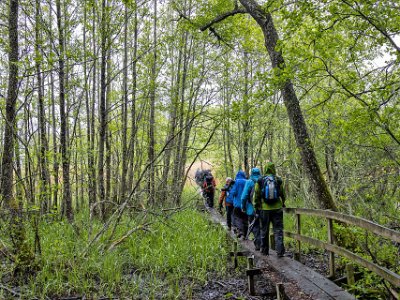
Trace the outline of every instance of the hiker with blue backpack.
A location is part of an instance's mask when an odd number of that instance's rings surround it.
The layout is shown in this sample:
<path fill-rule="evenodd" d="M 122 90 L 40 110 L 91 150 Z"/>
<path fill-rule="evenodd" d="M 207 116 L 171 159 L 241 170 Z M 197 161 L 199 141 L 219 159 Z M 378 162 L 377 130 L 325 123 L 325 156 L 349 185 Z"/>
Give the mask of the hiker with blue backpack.
<path fill-rule="evenodd" d="M 221 193 L 219 199 L 219 211 L 222 216 L 222 212 L 223 204 L 224 203 L 226 211 L 226 219 L 227 225 L 229 230 L 231 230 L 232 226 L 233 208 L 234 210 L 233 203 L 233 197 L 231 191 L 235 182 L 232 178 L 228 177 L 227 176 L 225 186 L 221 189 Z"/>
<path fill-rule="evenodd" d="M 232 188 L 231 192 L 233 199 L 233 206 L 234 204 L 233 214 L 234 218 L 233 219 L 237 237 L 245 237 L 247 232 L 247 215 L 242 212 L 242 207 L 241 196 L 246 183 L 246 175 L 244 171 L 241 170 L 237 172 L 235 179 L 235 183 Z"/>
<path fill-rule="evenodd" d="M 285 207 L 285 197 L 282 179 L 276 175 L 275 165 L 271 162 L 267 162 L 265 169 L 265 175 L 259 179 L 255 186 L 255 192 L 254 199 L 256 207 L 260 208 L 260 212 L 259 215 L 261 224 L 260 235 L 260 250 L 265 255 L 269 255 L 269 232 L 270 224 L 272 223 L 275 241 L 275 247 L 278 257 L 282 257 L 284 255 L 285 251 L 283 240 L 283 207 Z"/>
<path fill-rule="evenodd" d="M 248 231 L 246 234 L 247 238 L 251 231 L 254 235 L 254 244 L 256 250 L 260 250 L 261 245 L 260 236 L 259 208 L 254 206 L 254 189 L 256 184 L 261 177 L 261 172 L 259 168 L 252 168 L 251 170 L 250 177 L 247 181 L 241 196 L 242 210 L 243 213 L 247 214 L 248 218 Z"/>

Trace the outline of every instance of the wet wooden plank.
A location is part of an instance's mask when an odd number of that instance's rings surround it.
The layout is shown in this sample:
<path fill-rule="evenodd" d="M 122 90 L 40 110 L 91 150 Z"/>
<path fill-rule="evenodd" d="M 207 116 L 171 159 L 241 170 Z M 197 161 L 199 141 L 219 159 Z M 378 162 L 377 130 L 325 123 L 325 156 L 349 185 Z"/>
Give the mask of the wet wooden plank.
<path fill-rule="evenodd" d="M 267 258 L 268 264 L 277 271 L 282 273 L 288 280 L 296 281 L 306 294 L 311 295 L 314 299 L 327 300 L 331 300 L 335 299 L 340 300 L 352 300 L 357 299 L 352 295 L 344 290 L 331 281 L 320 274 L 298 262 L 288 257 L 279 258 L 275 255 L 271 255 Z"/>
<path fill-rule="evenodd" d="M 288 257 L 278 258 L 273 251 L 268 257 L 263 255 L 259 252 L 255 251 L 254 246 L 252 241 L 246 241 L 238 241 L 244 249 L 251 251 L 258 260 L 263 260 L 267 261 L 268 265 L 278 272 L 282 274 L 288 281 L 295 282 L 303 291 L 306 294 L 317 300 L 355 300 L 355 297 L 331 281 L 320 274 L 300 263 Z M 223 218 L 214 211 L 210 211 L 210 216 L 213 221 L 220 224 L 223 223 Z M 233 232 L 228 234 L 233 238 L 234 238 Z"/>

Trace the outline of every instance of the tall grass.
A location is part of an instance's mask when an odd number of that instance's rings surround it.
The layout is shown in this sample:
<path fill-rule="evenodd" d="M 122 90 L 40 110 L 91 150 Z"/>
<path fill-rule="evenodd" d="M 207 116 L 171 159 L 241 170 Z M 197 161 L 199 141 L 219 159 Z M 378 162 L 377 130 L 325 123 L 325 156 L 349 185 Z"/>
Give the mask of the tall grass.
<path fill-rule="evenodd" d="M 29 299 L 35 298 L 44 299 L 68 296 L 84 296 L 94 299 L 104 297 L 126 297 L 136 299 L 187 299 L 191 297 L 193 285 L 206 281 L 210 275 L 224 272 L 226 263 L 225 234 L 222 228 L 211 225 L 204 215 L 192 209 L 188 209 L 177 213 L 167 218 L 159 217 L 154 217 L 152 225 L 147 231 L 138 231 L 112 251 L 107 251 L 101 240 L 90 248 L 86 256 L 81 255 L 88 244 L 88 218 L 83 215 L 77 216 L 75 229 L 67 222 L 62 221 L 42 222 L 39 226 L 41 241 L 42 255 L 37 257 L 40 267 L 38 272 L 30 278 L 27 285 L 21 289 L 22 298 Z M 125 216 L 118 228 L 116 236 L 121 237 L 127 229 L 139 225 L 133 220 Z M 94 232 L 103 226 L 101 222 L 97 220 L 92 224 Z"/>

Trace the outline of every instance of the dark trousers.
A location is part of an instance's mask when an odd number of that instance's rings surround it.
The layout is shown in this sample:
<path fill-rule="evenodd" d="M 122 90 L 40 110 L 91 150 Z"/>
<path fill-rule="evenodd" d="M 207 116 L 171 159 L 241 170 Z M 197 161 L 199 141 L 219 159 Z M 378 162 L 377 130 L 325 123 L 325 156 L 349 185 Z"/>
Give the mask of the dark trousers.
<path fill-rule="evenodd" d="M 230 230 L 232 226 L 233 212 L 234 207 L 232 206 L 226 206 L 226 211 L 227 217 L 226 215 L 227 221 L 227 225 Z"/>
<path fill-rule="evenodd" d="M 242 211 L 240 208 L 236 207 L 234 209 L 234 220 L 235 224 L 234 224 L 238 231 L 238 234 L 244 236 L 246 236 L 248 228 L 248 218 L 246 213 L 242 212 Z"/>
<path fill-rule="evenodd" d="M 204 191 L 203 195 L 206 200 L 206 203 L 207 207 L 212 208 L 214 207 L 214 191 Z"/>
<path fill-rule="evenodd" d="M 270 224 L 272 222 L 275 241 L 275 245 L 276 249 L 278 255 L 283 255 L 285 251 L 284 247 L 283 238 L 283 212 L 282 208 L 277 210 L 261 210 L 260 212 L 261 228 L 260 233 L 261 245 L 261 249 L 264 254 L 269 254 L 269 230 Z"/>
<path fill-rule="evenodd" d="M 254 246 L 255 244 L 256 248 L 260 248 L 261 246 L 260 226 L 260 215 L 259 217 L 260 212 L 258 209 L 256 212 L 256 215 L 249 216 L 249 227 L 251 223 L 254 222 L 252 229 L 251 233 L 252 232 L 254 236 Z M 259 216 L 256 216 L 257 215 Z"/>

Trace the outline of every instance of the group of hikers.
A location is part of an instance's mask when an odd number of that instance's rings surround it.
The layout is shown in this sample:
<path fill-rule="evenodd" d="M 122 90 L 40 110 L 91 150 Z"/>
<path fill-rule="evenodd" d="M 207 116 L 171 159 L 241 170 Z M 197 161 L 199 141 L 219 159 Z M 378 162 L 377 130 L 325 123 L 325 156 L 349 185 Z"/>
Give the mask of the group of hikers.
<path fill-rule="evenodd" d="M 268 162 L 265 167 L 263 176 L 260 169 L 256 167 L 251 169 L 250 177 L 247 179 L 246 173 L 240 169 L 237 173 L 235 179 L 228 177 L 219 197 L 219 211 L 222 215 L 224 205 L 226 212 L 226 221 L 229 230 L 233 230 L 238 238 L 247 239 L 250 233 L 253 233 L 255 249 L 265 255 L 269 255 L 269 233 L 270 225 L 272 222 L 276 250 L 278 258 L 284 256 L 285 250 L 283 240 L 283 212 L 282 208 L 285 207 L 285 197 L 282 178 L 276 175 L 276 171 L 275 166 L 272 162 Z M 200 186 L 208 208 L 213 208 L 216 183 L 212 175 L 210 170 L 197 170 L 195 177 L 196 183 Z"/>

